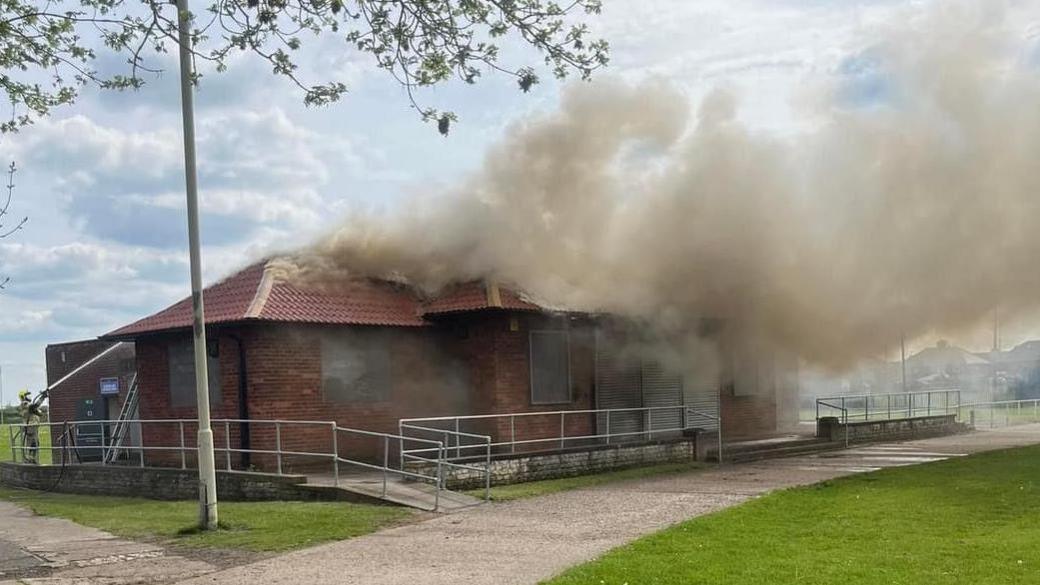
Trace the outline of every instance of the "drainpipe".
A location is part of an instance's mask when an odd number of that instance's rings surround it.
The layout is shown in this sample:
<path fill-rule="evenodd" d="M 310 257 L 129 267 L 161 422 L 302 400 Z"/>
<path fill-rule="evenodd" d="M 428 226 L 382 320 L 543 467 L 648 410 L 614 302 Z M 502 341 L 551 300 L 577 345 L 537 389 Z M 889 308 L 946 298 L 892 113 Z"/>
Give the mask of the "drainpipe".
<path fill-rule="evenodd" d="M 251 455 L 249 451 L 251 447 L 250 426 L 248 421 L 250 418 L 248 402 L 248 374 L 245 348 L 243 340 L 237 335 L 233 334 L 228 336 L 237 343 L 238 363 L 238 386 L 237 390 L 238 404 L 238 418 L 243 422 L 239 422 L 240 440 L 240 463 L 243 470 L 248 470 L 251 464 Z"/>

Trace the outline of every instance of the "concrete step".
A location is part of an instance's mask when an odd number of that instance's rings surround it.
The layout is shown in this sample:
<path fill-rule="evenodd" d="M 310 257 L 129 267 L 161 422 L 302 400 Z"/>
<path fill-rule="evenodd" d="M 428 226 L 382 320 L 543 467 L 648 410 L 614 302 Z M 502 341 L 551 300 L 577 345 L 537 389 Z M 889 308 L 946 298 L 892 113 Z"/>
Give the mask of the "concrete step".
<path fill-rule="evenodd" d="M 724 450 L 730 453 L 734 453 L 767 450 L 777 448 L 783 448 L 799 446 L 810 446 L 819 444 L 824 440 L 810 436 L 793 435 L 788 436 L 769 438 L 765 439 L 733 442 L 724 444 Z"/>
<path fill-rule="evenodd" d="M 748 448 L 743 446 L 731 451 L 728 446 L 723 446 L 723 457 L 725 462 L 731 463 L 752 461 L 796 456 L 829 451 L 844 448 L 844 444 L 840 442 L 834 442 L 814 439 L 810 441 L 795 441 L 788 444 L 776 444 L 754 448 Z M 718 462 L 717 450 L 709 450 L 706 456 L 707 461 Z"/>

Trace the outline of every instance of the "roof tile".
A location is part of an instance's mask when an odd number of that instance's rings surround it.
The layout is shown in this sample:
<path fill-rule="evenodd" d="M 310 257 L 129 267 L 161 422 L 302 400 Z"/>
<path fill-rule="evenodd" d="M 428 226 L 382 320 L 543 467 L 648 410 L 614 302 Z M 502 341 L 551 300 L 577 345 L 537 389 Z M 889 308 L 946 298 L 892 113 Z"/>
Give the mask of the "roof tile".
<path fill-rule="evenodd" d="M 204 289 L 206 324 L 215 324 L 256 320 L 282 322 L 420 327 L 430 324 L 422 317 L 461 312 L 500 308 L 531 311 L 544 310 L 540 306 L 527 301 L 514 291 L 500 287 L 501 306 L 489 304 L 485 284 L 478 282 L 463 283 L 452 287 L 436 297 L 424 303 L 415 291 L 402 285 L 380 280 L 359 280 L 341 286 L 308 288 L 298 286 L 277 278 L 267 269 L 267 262 L 258 262 Z M 106 334 L 103 338 L 130 338 L 144 334 L 190 328 L 192 324 L 190 296 L 156 313 Z"/>

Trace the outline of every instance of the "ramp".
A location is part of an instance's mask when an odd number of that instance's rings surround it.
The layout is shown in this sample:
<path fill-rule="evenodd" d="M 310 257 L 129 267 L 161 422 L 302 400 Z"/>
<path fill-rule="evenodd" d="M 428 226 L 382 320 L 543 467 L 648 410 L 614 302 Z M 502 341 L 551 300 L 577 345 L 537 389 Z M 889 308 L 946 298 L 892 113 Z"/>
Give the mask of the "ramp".
<path fill-rule="evenodd" d="M 483 500 L 461 493 L 443 489 L 438 491 L 435 485 L 419 481 L 414 481 L 387 475 L 384 482 L 384 473 L 372 473 L 357 473 L 340 476 L 337 483 L 332 474 L 308 475 L 308 481 L 304 486 L 323 490 L 334 489 L 371 498 L 379 499 L 409 507 L 442 513 L 451 513 L 482 504 Z"/>

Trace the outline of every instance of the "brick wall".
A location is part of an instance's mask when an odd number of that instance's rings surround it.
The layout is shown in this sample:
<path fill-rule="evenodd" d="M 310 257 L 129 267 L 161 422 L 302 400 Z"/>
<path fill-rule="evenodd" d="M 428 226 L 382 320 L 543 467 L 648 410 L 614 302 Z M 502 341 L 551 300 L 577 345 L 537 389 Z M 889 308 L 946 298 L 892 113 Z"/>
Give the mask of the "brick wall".
<path fill-rule="evenodd" d="M 397 433 L 399 418 L 471 413 L 479 395 L 470 379 L 495 372 L 494 368 L 480 372 L 487 359 L 467 359 L 458 329 L 449 326 L 417 329 L 388 328 L 392 370 L 389 398 L 381 401 L 343 403 L 326 401 L 322 391 L 321 337 L 325 328 L 318 326 L 259 324 L 211 331 L 210 336 L 218 340 L 222 391 L 221 401 L 210 408 L 213 419 L 238 418 L 238 346 L 233 336 L 240 337 L 245 347 L 248 376 L 249 416 L 255 420 L 337 421 L 340 426 L 383 432 Z M 142 417 L 148 419 L 195 418 L 195 406 L 175 407 L 170 404 L 167 345 L 184 337 L 165 335 L 140 339 L 138 346 Z M 313 425 L 284 425 L 281 434 L 282 450 L 332 453 L 332 434 L 328 427 Z M 341 455 L 381 460 L 384 446 L 382 440 L 342 432 L 338 438 Z M 251 449 L 272 451 L 277 443 L 274 425 L 250 424 Z M 179 445 L 179 426 L 172 424 L 144 430 L 147 444 Z M 282 463 L 288 468 L 331 467 L 331 460 L 289 456 Z M 218 450 L 226 444 L 224 424 L 214 425 L 214 441 Z M 149 456 L 149 462 L 179 464 L 179 454 Z M 254 455 L 252 463 L 269 469 L 276 463 L 272 456 Z M 228 426 L 232 448 L 240 446 L 238 424 Z M 493 346 L 482 346 L 474 357 L 493 358 Z M 186 428 L 186 444 L 195 445 L 195 427 Z M 218 465 L 226 465 L 226 456 L 217 452 Z M 232 467 L 239 466 L 239 455 L 232 456 Z M 391 444 L 390 454 L 396 453 L 399 445 Z"/>
<path fill-rule="evenodd" d="M 53 389 L 49 396 L 50 417 L 53 422 L 70 421 L 75 419 L 77 403 L 82 399 L 91 398 L 101 400 L 99 383 L 101 378 L 116 377 L 120 378 L 120 394 L 109 398 L 114 404 L 113 408 L 116 413 L 125 398 L 134 369 L 135 348 L 133 343 L 125 343 L 85 368 Z M 96 341 L 49 345 L 46 350 L 47 376 L 49 385 L 56 382 L 73 369 L 112 346 L 114 342 Z"/>
<path fill-rule="evenodd" d="M 723 434 L 726 439 L 756 438 L 788 431 L 797 426 L 797 408 L 799 397 L 797 360 L 767 345 L 758 344 L 735 331 L 722 331 L 718 337 L 720 355 L 724 357 L 722 370 L 721 399 Z"/>
<path fill-rule="evenodd" d="M 469 361 L 474 391 L 474 414 L 544 412 L 593 408 L 594 348 L 591 326 L 541 314 L 493 312 L 456 321 L 456 327 L 465 327 L 467 332 L 461 349 Z M 531 330 L 564 329 L 570 330 L 570 356 L 571 402 L 556 404 L 532 404 L 530 380 L 530 334 Z M 560 415 L 519 417 L 511 422 L 508 417 L 496 418 L 489 421 L 467 423 L 463 431 L 491 435 L 494 441 L 505 441 L 514 436 L 518 441 L 560 437 Z M 592 435 L 594 427 L 592 415 L 565 416 L 564 423 L 567 436 Z M 531 443 L 526 448 L 536 450 L 552 448 L 555 443 Z"/>
<path fill-rule="evenodd" d="M 777 417 L 776 402 L 773 395 L 747 396 L 734 396 L 731 389 L 724 388 L 721 400 L 723 433 L 726 440 L 744 438 L 750 438 L 774 434 L 777 430 Z"/>
<path fill-rule="evenodd" d="M 387 399 L 373 402 L 340 403 L 327 401 L 322 392 L 321 337 L 330 327 L 269 323 L 260 323 L 211 329 L 209 336 L 218 341 L 222 396 L 212 409 L 213 419 L 238 418 L 238 337 L 245 346 L 248 375 L 249 416 L 254 420 L 336 421 L 340 426 L 395 433 L 399 419 L 414 417 L 594 409 L 594 325 L 580 320 L 523 312 L 488 311 L 445 316 L 426 329 L 384 328 L 390 334 L 391 390 Z M 563 404 L 535 405 L 531 403 L 529 344 L 531 330 L 569 329 L 572 401 Z M 142 419 L 195 418 L 195 408 L 170 406 L 167 345 L 186 338 L 186 334 L 145 337 L 138 341 Z M 756 436 L 773 433 L 777 427 L 776 391 L 756 397 L 723 393 L 723 420 L 727 437 Z M 493 440 L 557 438 L 560 432 L 559 415 L 517 418 L 512 426 L 506 417 L 464 423 L 460 431 L 492 435 Z M 281 434 L 282 450 L 332 453 L 332 432 L 326 426 L 286 426 Z M 338 438 L 340 456 L 381 462 L 384 445 L 381 439 L 342 434 Z M 229 443 L 235 449 L 240 445 L 238 424 L 214 426 L 218 466 L 228 467 L 228 456 L 219 450 Z M 276 443 L 275 427 L 251 423 L 252 450 L 274 450 Z M 595 434 L 593 415 L 577 414 L 565 417 L 565 430 L 568 437 Z M 178 425 L 145 429 L 146 444 L 179 445 Z M 284 457 L 283 470 L 330 470 L 329 458 Z M 148 464 L 180 465 L 180 454 L 148 454 Z M 251 463 L 266 470 L 275 468 L 274 456 L 256 454 Z M 185 427 L 186 446 L 195 445 L 195 428 Z M 555 442 L 531 443 L 530 450 L 555 449 Z M 239 454 L 230 456 L 231 469 L 243 466 Z M 399 444 L 388 444 L 391 461 L 396 460 Z"/>

